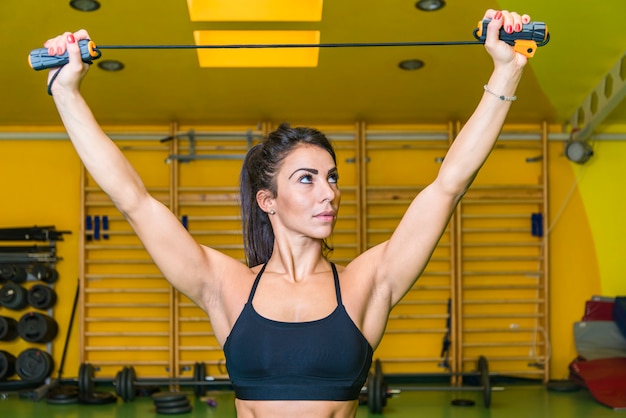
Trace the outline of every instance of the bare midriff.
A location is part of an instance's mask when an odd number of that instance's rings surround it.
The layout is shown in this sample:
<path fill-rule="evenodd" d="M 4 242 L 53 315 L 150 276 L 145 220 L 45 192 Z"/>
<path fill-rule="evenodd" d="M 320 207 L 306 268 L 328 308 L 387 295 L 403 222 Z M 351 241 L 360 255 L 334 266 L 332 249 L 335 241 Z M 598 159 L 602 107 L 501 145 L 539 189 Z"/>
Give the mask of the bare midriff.
<path fill-rule="evenodd" d="M 253 401 L 236 399 L 235 403 L 238 418 L 291 418 L 295 417 L 300 418 L 355 418 L 358 406 L 358 401 L 283 401 Z"/>

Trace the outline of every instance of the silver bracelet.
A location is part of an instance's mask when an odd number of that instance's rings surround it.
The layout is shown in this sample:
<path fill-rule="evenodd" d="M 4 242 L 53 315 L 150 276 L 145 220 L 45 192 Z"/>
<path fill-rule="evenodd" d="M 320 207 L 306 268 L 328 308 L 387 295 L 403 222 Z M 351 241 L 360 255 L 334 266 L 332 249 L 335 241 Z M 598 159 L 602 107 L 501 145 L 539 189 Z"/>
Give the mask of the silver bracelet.
<path fill-rule="evenodd" d="M 484 90 L 488 93 L 494 96 L 503 101 L 515 101 L 517 98 L 517 96 L 509 96 L 499 95 L 489 89 L 487 84 L 484 85 Z"/>

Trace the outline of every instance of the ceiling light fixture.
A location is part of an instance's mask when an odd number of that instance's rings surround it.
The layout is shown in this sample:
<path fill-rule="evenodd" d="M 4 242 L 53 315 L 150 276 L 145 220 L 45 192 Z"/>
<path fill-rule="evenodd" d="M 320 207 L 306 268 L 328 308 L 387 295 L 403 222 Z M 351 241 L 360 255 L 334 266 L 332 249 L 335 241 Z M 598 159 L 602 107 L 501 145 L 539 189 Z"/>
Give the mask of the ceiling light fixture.
<path fill-rule="evenodd" d="M 114 72 L 122 70 L 124 68 L 124 64 L 122 62 L 115 60 L 103 60 L 98 63 L 98 67 L 103 70 L 105 71 Z"/>
<path fill-rule="evenodd" d="M 420 0 L 416 2 L 415 7 L 422 11 L 435 11 L 439 10 L 445 6 L 445 1 L 443 0 Z"/>
<path fill-rule="evenodd" d="M 401 68 L 401 69 L 409 71 L 416 70 L 423 68 L 425 64 L 422 60 L 416 59 L 410 59 L 402 61 L 397 65 Z"/>
<path fill-rule="evenodd" d="M 80 11 L 87 12 L 98 10 L 100 8 L 100 4 L 98 1 L 94 0 L 71 0 L 69 3 L 71 7 L 75 9 Z"/>
<path fill-rule="evenodd" d="M 568 160 L 575 163 L 579 164 L 583 164 L 589 160 L 593 155 L 593 150 L 590 144 L 585 141 L 581 141 L 571 140 L 566 143 L 565 150 L 565 154 Z"/>

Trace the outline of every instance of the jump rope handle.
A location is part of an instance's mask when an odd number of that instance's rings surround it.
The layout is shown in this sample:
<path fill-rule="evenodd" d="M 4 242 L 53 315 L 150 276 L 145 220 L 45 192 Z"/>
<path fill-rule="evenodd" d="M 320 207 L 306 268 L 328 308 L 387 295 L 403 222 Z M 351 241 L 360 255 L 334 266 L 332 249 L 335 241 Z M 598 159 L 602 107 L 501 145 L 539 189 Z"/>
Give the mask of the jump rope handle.
<path fill-rule="evenodd" d="M 547 26 L 544 22 L 530 22 L 523 25 L 521 32 L 506 33 L 503 28 L 500 31 L 500 39 L 505 42 L 514 47 L 515 51 L 528 57 L 533 57 L 536 51 L 537 47 L 545 45 L 549 41 L 550 37 Z M 477 23 L 478 27 L 474 31 L 474 37 L 478 40 L 484 43 L 486 39 L 487 26 L 492 19 L 486 19 Z"/>
<path fill-rule="evenodd" d="M 39 48 L 31 51 L 28 59 L 30 67 L 37 71 L 49 68 L 59 67 L 68 63 L 69 61 L 69 57 L 67 51 L 62 55 L 48 55 L 48 48 Z M 90 40 L 87 39 L 78 41 L 83 62 L 90 64 L 92 64 L 93 60 L 100 58 L 101 53 L 97 48 L 95 43 Z"/>

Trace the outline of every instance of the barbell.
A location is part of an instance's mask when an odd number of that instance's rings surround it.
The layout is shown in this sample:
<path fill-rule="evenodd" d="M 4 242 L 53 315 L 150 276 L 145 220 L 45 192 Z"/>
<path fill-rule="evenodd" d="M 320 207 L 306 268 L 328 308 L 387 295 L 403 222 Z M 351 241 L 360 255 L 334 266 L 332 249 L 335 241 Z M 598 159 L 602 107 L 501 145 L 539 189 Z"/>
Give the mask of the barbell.
<path fill-rule="evenodd" d="M 94 366 L 88 363 L 80 364 L 77 383 L 79 394 L 88 394 L 93 393 L 96 383 L 114 384 L 116 395 L 120 397 L 125 402 L 134 400 L 136 393 L 138 387 L 157 386 L 191 386 L 195 395 L 199 397 L 204 395 L 207 387 L 212 386 L 218 387 L 231 386 L 230 381 L 206 376 L 206 369 L 204 363 L 196 362 L 193 369 L 193 378 L 166 378 L 138 379 L 134 367 L 125 367 L 117 373 L 114 379 L 100 379 L 95 377 L 95 370 Z"/>
<path fill-rule="evenodd" d="M 361 393 L 367 400 L 367 404 L 370 411 L 377 414 L 382 413 L 383 407 L 386 406 L 388 399 L 402 392 L 427 391 L 475 391 L 483 393 L 483 403 L 486 408 L 489 408 L 491 404 L 491 395 L 494 388 L 492 388 L 489 373 L 488 360 L 483 356 L 479 356 L 477 363 L 477 371 L 469 373 L 455 373 L 445 374 L 445 376 L 476 376 L 479 378 L 480 386 L 414 386 L 390 387 L 385 380 L 380 360 L 376 358 L 374 366 L 374 373 L 369 373 L 367 382 Z"/>

